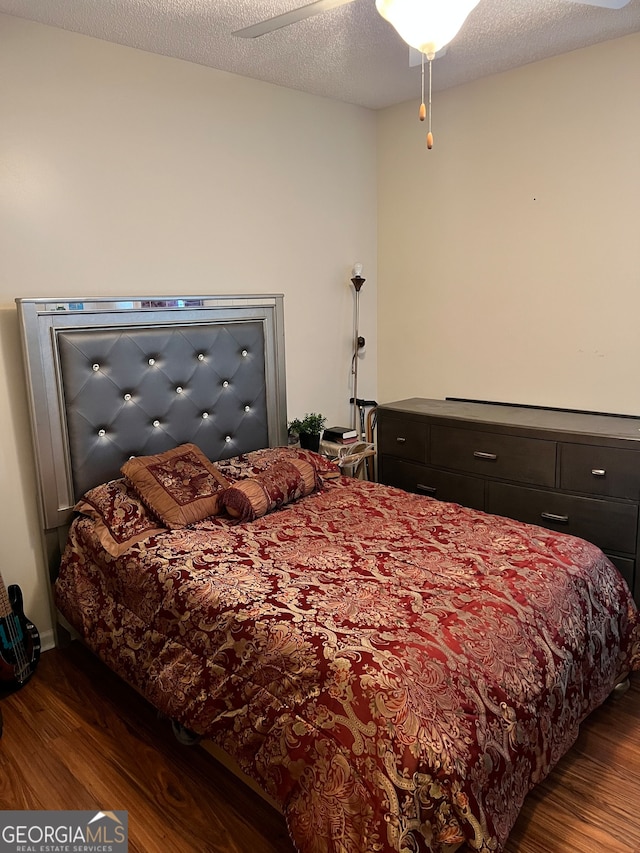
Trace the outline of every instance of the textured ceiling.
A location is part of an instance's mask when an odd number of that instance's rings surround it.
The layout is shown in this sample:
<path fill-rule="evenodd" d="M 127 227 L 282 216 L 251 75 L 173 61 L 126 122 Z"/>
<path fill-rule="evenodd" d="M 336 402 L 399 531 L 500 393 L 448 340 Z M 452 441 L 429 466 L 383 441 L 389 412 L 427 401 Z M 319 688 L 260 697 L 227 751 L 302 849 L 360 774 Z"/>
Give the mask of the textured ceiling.
<path fill-rule="evenodd" d="M 417 97 L 421 69 L 409 65 L 409 50 L 397 34 L 376 12 L 374 0 L 357 0 L 252 40 L 233 35 L 234 31 L 303 5 L 309 0 L 0 0 L 1 12 L 121 44 L 371 108 L 380 108 Z M 640 31 L 640 0 L 633 0 L 619 11 L 593 7 L 569 0 L 481 0 L 443 57 L 434 62 L 434 90 L 442 89 L 592 44 Z"/>

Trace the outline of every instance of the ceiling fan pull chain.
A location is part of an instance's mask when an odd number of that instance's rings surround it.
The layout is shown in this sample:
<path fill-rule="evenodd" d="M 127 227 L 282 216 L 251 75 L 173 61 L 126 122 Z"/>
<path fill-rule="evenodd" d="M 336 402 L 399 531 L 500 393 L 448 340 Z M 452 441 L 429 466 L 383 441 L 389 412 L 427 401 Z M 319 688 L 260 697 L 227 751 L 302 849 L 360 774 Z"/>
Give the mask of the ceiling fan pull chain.
<path fill-rule="evenodd" d="M 424 52 L 421 52 L 421 62 L 422 68 L 421 72 L 422 76 L 422 82 L 421 103 L 419 111 L 419 120 L 424 122 L 426 115 L 426 109 L 424 101 L 424 64 L 425 56 Z"/>
<path fill-rule="evenodd" d="M 432 59 L 429 57 L 429 101 L 428 112 L 429 120 L 428 124 L 429 128 L 427 136 L 427 148 L 432 150 L 433 144 L 433 135 L 431 130 L 432 116 Z"/>

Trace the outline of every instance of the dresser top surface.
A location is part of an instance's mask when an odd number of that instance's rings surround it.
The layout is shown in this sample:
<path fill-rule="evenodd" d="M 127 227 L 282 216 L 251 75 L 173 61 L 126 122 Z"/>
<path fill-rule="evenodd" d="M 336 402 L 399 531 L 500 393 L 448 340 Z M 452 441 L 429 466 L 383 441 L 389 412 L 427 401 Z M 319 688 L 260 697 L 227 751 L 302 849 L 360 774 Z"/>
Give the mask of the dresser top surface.
<path fill-rule="evenodd" d="M 613 414 L 595 413 L 507 404 L 420 398 L 416 397 L 380 405 L 379 410 L 470 422 L 478 424 L 548 431 L 558 433 L 580 434 L 640 441 L 640 418 Z"/>

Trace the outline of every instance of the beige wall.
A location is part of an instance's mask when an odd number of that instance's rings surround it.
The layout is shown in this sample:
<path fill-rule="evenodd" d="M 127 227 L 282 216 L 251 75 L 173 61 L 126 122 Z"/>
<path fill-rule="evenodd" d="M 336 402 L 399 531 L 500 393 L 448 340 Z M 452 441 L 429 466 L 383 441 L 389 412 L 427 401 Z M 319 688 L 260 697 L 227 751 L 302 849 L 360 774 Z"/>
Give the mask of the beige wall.
<path fill-rule="evenodd" d="M 376 225 L 375 116 L 372 112 L 0 15 L 0 411 L 1 571 L 6 584 L 19 582 L 25 595 L 25 609 L 48 640 L 51 626 L 44 562 L 41 556 L 30 433 L 14 298 L 19 297 L 284 292 L 289 418 L 319 409 L 333 422 L 348 423 L 353 304 L 350 276 L 353 262 L 362 261 L 367 279 L 361 302 L 361 332 L 367 336 L 367 352 L 361 364 L 359 388 L 363 396 L 375 395 Z"/>
<path fill-rule="evenodd" d="M 640 34 L 568 54 L 434 95 L 433 111 L 434 149 L 424 149 L 425 128 L 417 120 L 418 101 L 401 105 L 379 113 L 379 267 L 379 400 L 388 401 L 413 396 L 456 396 L 640 414 Z"/>

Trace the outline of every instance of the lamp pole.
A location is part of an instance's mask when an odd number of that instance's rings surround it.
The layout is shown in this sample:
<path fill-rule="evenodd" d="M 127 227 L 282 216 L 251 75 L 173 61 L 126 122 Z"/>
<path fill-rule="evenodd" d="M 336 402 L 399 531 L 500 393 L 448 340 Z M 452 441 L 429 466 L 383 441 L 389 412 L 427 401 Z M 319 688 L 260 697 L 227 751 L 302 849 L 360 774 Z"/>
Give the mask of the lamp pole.
<path fill-rule="evenodd" d="M 354 342 L 352 362 L 353 390 L 353 405 L 351 423 L 351 427 L 357 430 L 358 434 L 358 438 L 362 439 L 361 431 L 358 416 L 359 409 L 357 400 L 358 384 L 358 354 L 360 349 L 364 346 L 365 342 L 364 338 L 359 335 L 359 303 L 360 291 L 366 279 L 361 276 L 362 264 L 356 264 L 353 269 L 354 274 L 351 280 L 355 290 L 354 329 Z"/>

